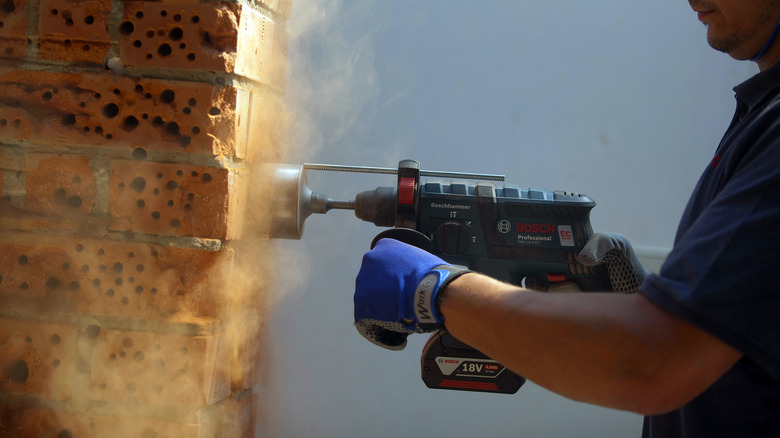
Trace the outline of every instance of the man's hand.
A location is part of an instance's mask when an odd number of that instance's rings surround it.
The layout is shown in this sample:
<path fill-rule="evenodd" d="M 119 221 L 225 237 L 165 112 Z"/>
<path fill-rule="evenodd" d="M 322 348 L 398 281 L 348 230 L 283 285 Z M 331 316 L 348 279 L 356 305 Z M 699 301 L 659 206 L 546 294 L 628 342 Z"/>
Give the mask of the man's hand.
<path fill-rule="evenodd" d="M 406 339 L 409 334 L 435 331 L 443 326 L 443 317 L 439 310 L 437 302 L 438 295 L 447 283 L 467 270 L 451 266 L 438 257 L 416 247 L 391 239 L 386 238 L 378 241 L 374 248 L 364 256 L 361 268 L 356 280 L 356 288 L 354 298 L 354 314 L 356 327 L 359 333 L 373 343 L 391 350 L 402 350 L 406 345 Z"/>
<path fill-rule="evenodd" d="M 630 243 L 623 235 L 615 233 L 596 233 L 589 240 L 578 255 L 579 262 L 585 266 L 594 267 L 602 264 L 606 265 L 613 292 L 634 293 L 645 279 L 647 272 L 638 260 Z"/>

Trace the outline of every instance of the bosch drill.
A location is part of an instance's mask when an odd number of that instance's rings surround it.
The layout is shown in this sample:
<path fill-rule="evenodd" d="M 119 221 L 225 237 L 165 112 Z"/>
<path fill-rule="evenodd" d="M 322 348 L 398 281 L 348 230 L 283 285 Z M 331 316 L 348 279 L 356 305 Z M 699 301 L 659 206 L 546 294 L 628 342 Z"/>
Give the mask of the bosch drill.
<path fill-rule="evenodd" d="M 394 227 L 377 236 L 374 243 L 383 237 L 391 237 L 422 248 L 455 265 L 460 265 L 500 280 L 538 290 L 547 290 L 564 282 L 574 282 L 581 291 L 606 291 L 611 289 L 606 268 L 589 268 L 577 262 L 577 255 L 593 233 L 588 215 L 596 203 L 585 195 L 562 191 L 550 191 L 507 184 L 497 185 L 492 181 L 503 181 L 503 176 L 421 171 L 418 161 L 402 160 L 397 169 L 320 165 L 304 165 L 303 169 L 330 170 L 397 174 L 397 186 L 380 187 L 357 194 L 354 201 L 338 202 L 311 191 L 306 184 L 304 172 L 293 168 L 276 168 L 276 180 L 288 181 L 288 189 L 279 191 L 286 210 L 295 210 L 278 220 L 277 228 L 293 226 L 292 237 L 301 235 L 305 218 L 312 213 L 324 213 L 332 208 L 353 209 L 357 217 L 381 227 Z M 426 343 L 421 360 L 423 381 L 431 388 L 504 393 L 515 393 L 526 380 L 440 329 Z M 421 176 L 434 176 L 421 182 Z M 473 184 L 464 179 L 477 179 Z"/>

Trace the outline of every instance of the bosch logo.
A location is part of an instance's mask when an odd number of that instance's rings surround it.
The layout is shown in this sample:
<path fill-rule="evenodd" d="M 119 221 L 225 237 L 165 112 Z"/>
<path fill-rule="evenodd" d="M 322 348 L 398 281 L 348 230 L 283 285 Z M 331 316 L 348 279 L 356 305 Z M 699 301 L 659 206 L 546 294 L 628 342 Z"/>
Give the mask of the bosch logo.
<path fill-rule="evenodd" d="M 497 227 L 498 231 L 504 234 L 509 232 L 511 229 L 511 223 L 506 220 L 502 220 L 498 223 Z"/>
<path fill-rule="evenodd" d="M 519 232 L 529 233 L 544 234 L 555 234 L 555 225 L 551 224 L 527 223 L 516 223 L 516 231 Z"/>

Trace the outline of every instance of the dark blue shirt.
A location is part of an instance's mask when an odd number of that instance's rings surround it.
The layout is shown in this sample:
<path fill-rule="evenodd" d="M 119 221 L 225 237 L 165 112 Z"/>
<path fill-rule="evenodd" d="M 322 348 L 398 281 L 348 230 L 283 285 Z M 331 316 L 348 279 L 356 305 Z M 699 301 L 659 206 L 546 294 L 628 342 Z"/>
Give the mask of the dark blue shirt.
<path fill-rule="evenodd" d="M 685 406 L 668 414 L 646 417 L 643 437 L 780 437 L 780 64 L 735 87 L 737 108 L 733 121 L 722 139 L 715 156 L 705 170 L 683 214 L 672 250 L 658 275 L 650 275 L 639 291 L 665 310 L 697 326 L 742 352 L 744 357 L 712 386 Z"/>

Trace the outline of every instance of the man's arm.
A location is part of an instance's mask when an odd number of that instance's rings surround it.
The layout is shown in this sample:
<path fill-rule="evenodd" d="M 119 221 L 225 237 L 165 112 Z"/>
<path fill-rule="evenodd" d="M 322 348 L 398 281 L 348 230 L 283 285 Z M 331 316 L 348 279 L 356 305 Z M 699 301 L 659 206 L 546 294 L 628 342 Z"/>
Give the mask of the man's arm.
<path fill-rule="evenodd" d="M 460 340 L 474 347 L 532 381 L 557 393 L 576 400 L 644 414 L 658 414 L 673 410 L 693 399 L 711 385 L 739 360 L 741 353 L 706 332 L 664 311 L 639 293 L 630 295 L 607 293 L 544 293 L 528 291 L 475 273 L 460 276 L 449 284 L 440 297 L 439 304 L 447 330 Z"/>

